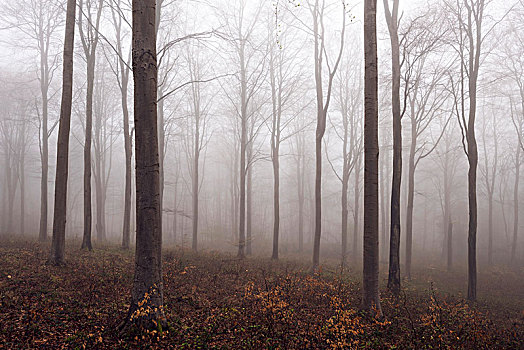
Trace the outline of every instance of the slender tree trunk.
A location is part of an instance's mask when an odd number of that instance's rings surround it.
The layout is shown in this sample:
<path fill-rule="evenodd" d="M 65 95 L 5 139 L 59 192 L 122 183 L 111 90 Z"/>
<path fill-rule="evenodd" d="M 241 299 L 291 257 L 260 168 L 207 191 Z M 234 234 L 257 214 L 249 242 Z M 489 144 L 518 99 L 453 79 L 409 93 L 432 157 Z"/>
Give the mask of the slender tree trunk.
<path fill-rule="evenodd" d="M 273 195 L 273 212 L 274 216 L 273 235 L 273 244 L 272 259 L 278 260 L 279 256 L 279 238 L 280 216 L 280 180 L 279 157 L 279 149 L 274 146 L 272 158 L 274 180 Z M 301 235 L 299 231 L 299 248 L 300 250 L 300 245 Z M 299 208 L 299 216 L 300 214 L 301 208 Z"/>
<path fill-rule="evenodd" d="M 85 142 L 84 149 L 84 224 L 83 239 L 81 248 L 84 249 L 92 250 L 91 236 L 92 228 L 92 205 L 91 182 L 91 173 L 92 169 L 91 160 L 92 134 L 93 99 L 94 83 L 95 59 L 95 55 L 89 55 L 87 59 L 87 83 L 86 106 Z"/>
<path fill-rule="evenodd" d="M 304 179 L 304 175 L 303 162 L 304 164 L 302 148 L 298 149 L 297 172 L 297 181 L 298 187 L 297 185 L 298 195 L 298 214 L 299 220 L 298 224 L 299 252 L 303 253 L 304 239 Z"/>
<path fill-rule="evenodd" d="M 347 258 L 348 234 L 348 189 L 349 175 L 349 171 L 347 171 L 347 176 L 345 172 L 343 175 L 342 187 L 341 200 L 341 223 L 342 227 L 341 234 L 342 245 L 341 250 L 341 265 L 345 266 Z"/>
<path fill-rule="evenodd" d="M 26 132 L 25 129 L 26 127 L 25 120 L 21 126 L 21 130 L 20 137 L 21 135 L 20 146 L 19 171 L 20 185 L 20 235 L 24 236 L 25 230 L 25 156 L 26 148 L 25 144 L 26 144 L 25 136 Z"/>
<path fill-rule="evenodd" d="M 136 214 L 137 220 L 135 266 L 135 271 L 131 302 L 127 321 L 140 327 L 155 329 L 166 326 L 166 322 L 163 307 L 162 256 L 162 219 L 160 200 L 160 181 L 157 106 L 157 83 L 158 77 L 156 47 L 155 14 L 155 0 L 133 0 L 133 66 L 134 88 L 136 178 Z"/>
<path fill-rule="evenodd" d="M 63 75 L 62 96 L 57 148 L 55 191 L 53 227 L 53 232 L 50 256 L 48 262 L 54 265 L 64 265 L 66 215 L 68 171 L 69 140 L 72 98 L 73 72 L 73 60 L 74 42 L 75 22 L 76 0 L 67 0 L 65 36 L 63 58 Z"/>
<path fill-rule="evenodd" d="M 122 85 L 121 94 L 123 115 L 124 137 L 125 161 L 125 181 L 124 204 L 123 224 L 122 247 L 127 250 L 130 246 L 130 228 L 131 214 L 132 170 L 132 148 L 129 121 L 129 116 L 127 96 L 128 79 L 126 75 L 122 80 Z"/>
<path fill-rule="evenodd" d="M 448 222 L 447 237 L 447 269 L 449 273 L 452 269 L 453 265 L 452 259 L 453 255 L 453 243 L 452 245 L 453 239 L 453 225 L 451 220 L 450 218 Z"/>
<path fill-rule="evenodd" d="M 252 200 L 253 196 L 252 185 L 252 181 L 253 163 L 248 168 L 247 172 L 246 187 L 246 247 L 246 254 L 251 256 L 252 252 L 251 248 L 252 238 Z M 251 163 L 252 151 L 252 144 L 250 144 L 249 149 L 249 154 L 248 158 Z"/>
<path fill-rule="evenodd" d="M 392 104 L 393 126 L 393 171 L 391 197 L 391 216 L 390 239 L 390 256 L 388 282 L 388 288 L 395 294 L 400 293 L 400 235 L 401 231 L 400 220 L 400 205 L 401 187 L 402 165 L 402 132 L 401 119 L 400 96 L 400 54 L 398 34 L 398 12 L 399 0 L 394 0 L 392 13 L 389 10 L 388 0 L 384 0 L 384 6 L 386 9 L 386 18 L 390 35 L 390 39 L 392 52 Z"/>
<path fill-rule="evenodd" d="M 511 248 L 511 264 L 515 266 L 516 260 L 516 250 L 517 242 L 519 227 L 519 190 L 520 172 L 521 150 L 518 146 L 515 158 L 515 174 L 514 191 L 513 196 L 514 194 L 514 209 L 513 232 L 513 240 Z"/>
<path fill-rule="evenodd" d="M 39 238 L 40 241 L 47 241 L 48 211 L 48 163 L 49 157 L 48 124 L 48 86 L 44 83 L 44 79 L 47 75 L 45 71 L 42 69 L 41 80 L 42 108 L 42 136 L 41 134 L 42 141 L 41 164 L 41 186 L 40 191 L 41 195 L 40 208 L 40 215 Z M 44 62 L 43 57 L 41 62 Z"/>
<path fill-rule="evenodd" d="M 353 263 L 356 264 L 358 260 L 359 246 L 358 240 L 360 229 L 360 207 L 361 191 L 360 186 L 361 164 L 361 160 L 360 155 L 357 155 L 358 158 L 355 165 L 355 172 L 354 195 L 354 199 L 353 230 Z"/>
<path fill-rule="evenodd" d="M 414 200 L 415 178 L 415 157 L 417 141 L 417 125 L 415 121 L 415 117 L 413 115 L 411 126 L 412 131 L 411 134 L 411 141 L 408 168 L 408 186 L 406 216 L 406 277 L 411 280 L 412 251 L 413 241 L 413 220 Z"/>
<path fill-rule="evenodd" d="M 378 136 L 378 75 L 376 21 L 377 0 L 366 0 L 364 7 L 365 78 L 365 114 L 364 137 L 364 153 L 365 157 L 364 166 L 364 220 L 363 259 L 363 294 L 362 305 L 363 309 L 382 315 L 379 293 L 379 227 L 378 223 L 379 211 L 378 168 L 379 155 Z"/>
<path fill-rule="evenodd" d="M 199 203 L 199 168 L 200 146 L 200 132 L 199 117 L 197 114 L 196 118 L 195 133 L 194 145 L 193 164 L 193 173 L 192 186 L 193 201 L 192 203 L 193 209 L 192 242 L 192 247 L 193 251 L 197 252 L 198 234 Z"/>

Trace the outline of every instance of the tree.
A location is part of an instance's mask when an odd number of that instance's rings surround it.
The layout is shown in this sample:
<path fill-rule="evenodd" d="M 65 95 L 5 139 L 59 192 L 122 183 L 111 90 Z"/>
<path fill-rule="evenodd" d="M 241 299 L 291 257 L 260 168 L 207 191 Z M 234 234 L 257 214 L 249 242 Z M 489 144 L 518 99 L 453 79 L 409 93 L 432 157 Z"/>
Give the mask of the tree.
<path fill-rule="evenodd" d="M 113 24 L 115 31 L 116 43 L 115 47 L 117 55 L 116 63 L 116 67 L 113 71 L 117 79 L 121 95 L 121 101 L 123 120 L 124 146 L 125 156 L 125 178 L 124 201 L 124 206 L 122 234 L 122 248 L 129 249 L 130 243 L 131 200 L 132 192 L 131 184 L 132 178 L 132 143 L 130 129 L 128 102 L 128 90 L 130 70 L 130 66 L 129 61 L 131 57 L 131 52 L 129 52 L 129 58 L 125 59 L 123 55 L 123 41 L 124 37 L 123 26 L 123 20 L 128 23 L 124 16 L 121 5 L 121 0 L 116 0 L 111 8 Z"/>
<path fill-rule="evenodd" d="M 342 173 L 338 174 L 326 150 L 326 156 L 336 176 L 341 183 L 342 187 L 341 196 L 341 239 L 342 243 L 341 252 L 341 265 L 344 266 L 347 260 L 348 236 L 348 226 L 349 208 L 348 197 L 350 177 L 355 167 L 360 167 L 360 154 L 362 150 L 361 124 L 360 122 L 362 98 L 362 90 L 361 67 L 358 61 L 361 58 L 354 52 L 347 61 L 343 60 L 339 71 L 337 85 L 337 94 L 334 96 L 341 114 L 341 118 L 342 126 L 335 125 L 331 117 L 330 119 L 336 134 L 342 143 Z M 354 210 L 355 214 L 354 219 L 358 223 L 358 203 L 360 199 L 359 182 L 358 175 L 355 174 L 356 181 L 354 190 L 356 195 Z M 354 238 L 357 237 L 358 224 L 354 228 Z M 356 249 L 353 249 L 353 255 L 356 255 Z M 338 128 L 343 129 L 338 132 Z M 355 248 L 356 244 L 352 246 Z"/>
<path fill-rule="evenodd" d="M 292 46 L 292 41 L 287 40 L 289 28 L 283 30 L 282 26 L 279 22 L 280 12 L 277 6 L 275 10 L 275 20 L 279 28 L 278 34 L 274 29 L 270 29 L 270 34 L 273 38 L 269 48 L 269 72 L 271 91 L 271 118 L 268 124 L 270 133 L 270 139 L 271 159 L 273 171 L 273 234 L 272 259 L 277 260 L 279 256 L 280 210 L 280 160 L 281 156 L 280 152 L 282 143 L 293 134 L 284 134 L 286 129 L 295 118 L 296 114 L 290 110 L 298 96 L 303 91 L 299 90 L 300 76 L 296 70 L 302 66 L 297 61 L 300 50 Z M 271 21 L 269 25 L 275 25 Z"/>
<path fill-rule="evenodd" d="M 453 46 L 459 56 L 460 72 L 460 77 L 457 88 L 451 83 L 456 102 L 456 114 L 461 128 L 464 151 L 467 157 L 469 166 L 468 175 L 468 202 L 469 212 L 468 235 L 468 289 L 467 298 L 472 301 L 476 300 L 477 292 L 476 238 L 477 232 L 477 175 L 478 153 L 475 128 L 477 101 L 477 86 L 481 61 L 481 47 L 485 37 L 482 32 L 482 27 L 486 0 L 462 0 L 457 2 L 457 7 L 447 2 L 447 6 L 456 18 L 452 21 L 458 24 L 458 27 L 452 26 L 456 40 Z M 467 80 L 467 92 L 469 99 L 469 112 L 466 120 L 466 99 L 465 86 Z"/>
<path fill-rule="evenodd" d="M 86 0 L 84 11 L 84 0 L 79 0 L 79 4 L 80 14 L 78 20 L 78 27 L 83 50 L 85 56 L 87 67 L 86 76 L 87 80 L 86 103 L 85 137 L 84 152 L 84 228 L 82 245 L 82 249 L 92 250 L 91 235 L 92 220 L 91 187 L 91 156 L 92 134 L 93 102 L 93 96 L 95 76 L 96 57 L 96 53 L 99 37 L 99 28 L 103 5 L 103 0 L 99 0 L 96 6 L 96 14 L 94 19 L 91 11 L 94 6 L 93 0 Z M 88 22 L 86 28 L 84 28 L 84 16 Z"/>
<path fill-rule="evenodd" d="M 400 49 L 398 32 L 399 20 L 398 16 L 399 0 L 393 0 L 393 9 L 390 11 L 388 0 L 383 0 L 385 11 L 386 20 L 390 36 L 392 55 L 392 105 L 393 127 L 393 172 L 391 192 L 390 256 L 389 263 L 388 288 L 394 293 L 398 294 L 400 289 L 400 196 L 402 169 L 402 136 L 400 96 Z"/>
<path fill-rule="evenodd" d="M 326 46 L 326 32 L 324 24 L 324 14 L 327 6 L 323 0 L 321 5 L 318 0 L 313 3 L 309 1 L 307 3 L 313 22 L 314 50 L 315 80 L 315 85 L 317 108 L 317 121 L 315 141 L 316 166 L 315 179 L 315 229 L 313 251 L 312 270 L 315 271 L 319 265 L 322 215 L 322 197 L 321 192 L 322 188 L 322 143 L 326 128 L 326 121 L 332 93 L 333 82 L 343 54 L 346 24 L 346 4 L 342 2 L 341 7 L 343 17 L 340 38 L 340 44 L 337 57 L 333 65 L 329 61 Z M 327 90 L 324 96 L 324 84 L 323 80 L 324 62 L 325 58 L 328 71 L 327 84 Z"/>
<path fill-rule="evenodd" d="M 246 182 L 251 160 L 247 157 L 248 149 L 253 139 L 248 136 L 250 122 L 254 119 L 257 109 L 253 101 L 260 90 L 266 73 L 264 68 L 266 59 L 264 54 L 268 52 L 262 48 L 267 44 L 266 39 L 253 40 L 258 19 L 262 9 L 262 4 L 255 7 L 252 21 L 247 21 L 247 0 L 241 0 L 234 3 L 235 8 L 230 12 L 234 14 L 224 13 L 220 16 L 224 19 L 224 26 L 227 30 L 232 42 L 234 51 L 233 56 L 238 62 L 238 96 L 232 97 L 226 91 L 226 96 L 235 107 L 235 114 L 238 118 L 240 124 L 239 129 L 239 145 L 240 151 L 239 158 L 240 168 L 235 167 L 239 175 L 239 198 L 238 205 L 239 209 L 238 222 L 238 258 L 244 258 L 246 245 Z"/>
<path fill-rule="evenodd" d="M 364 89 L 365 107 L 364 142 L 364 228 L 363 251 L 363 295 L 362 306 L 364 310 L 382 314 L 379 293 L 379 226 L 378 222 L 379 212 L 378 167 L 379 154 L 378 137 L 378 75 L 377 52 L 376 17 L 377 0 L 366 0 L 364 6 L 364 40 L 365 68 Z"/>
<path fill-rule="evenodd" d="M 430 9 L 429 13 L 418 17 L 408 23 L 408 29 L 402 35 L 402 56 L 404 70 L 403 79 L 406 86 L 404 90 L 404 105 L 408 107 L 402 111 L 402 117 L 407 109 L 410 125 L 410 144 L 408 162 L 408 175 L 406 221 L 406 262 L 405 266 L 407 279 L 411 279 L 411 273 L 413 242 L 413 219 L 415 188 L 415 177 L 416 169 L 420 161 L 427 157 L 434 151 L 444 134 L 451 117 L 447 118 L 445 123 L 440 127 L 440 135 L 431 143 L 427 141 L 429 137 L 421 138 L 425 134 L 431 134 L 433 123 L 443 114 L 453 109 L 446 106 L 450 93 L 445 89 L 446 83 L 445 78 L 449 63 L 439 57 L 433 58 L 431 54 L 439 49 L 442 43 L 441 38 L 443 34 L 440 30 L 436 30 L 441 19 L 437 11 Z"/>
<path fill-rule="evenodd" d="M 55 128 L 56 124 L 49 128 L 49 103 L 52 95 L 51 86 L 58 63 L 57 56 L 54 52 L 55 45 L 54 38 L 57 31 L 62 22 L 62 9 L 56 0 L 13 0 L 3 7 L 3 15 L 0 15 L 0 21 L 5 22 L 11 27 L 15 27 L 28 38 L 32 40 L 32 44 L 38 51 L 38 78 L 40 86 L 41 102 L 41 110 L 36 109 L 39 116 L 39 124 L 40 135 L 39 142 L 41 166 L 39 241 L 47 240 L 48 218 L 48 184 L 49 162 L 49 138 Z"/>
<path fill-rule="evenodd" d="M 493 152 L 488 152 L 488 140 L 486 136 L 487 126 L 486 118 L 483 118 L 482 133 L 482 144 L 484 153 L 483 156 L 484 161 L 482 166 L 480 168 L 481 175 L 482 175 L 488 201 L 488 265 L 493 265 L 493 210 L 495 186 L 499 166 L 498 161 L 499 154 L 498 153 L 498 139 L 496 121 L 496 115 L 493 111 L 493 117 L 491 128 L 492 126 L 491 134 L 493 142 Z M 490 153 L 492 154 L 492 159 L 490 159 Z"/>
<path fill-rule="evenodd" d="M 190 80 L 194 82 L 190 86 L 189 94 L 190 98 L 190 112 L 187 123 L 187 136 L 186 140 L 187 154 L 188 161 L 190 161 L 189 168 L 191 177 L 192 211 L 192 249 L 197 252 L 199 215 L 199 195 L 202 178 L 200 175 L 201 161 L 201 154 L 205 149 L 209 141 L 208 124 L 208 119 L 210 104 L 211 101 L 202 96 L 204 90 L 199 82 L 202 81 L 206 72 L 204 67 L 203 60 L 200 54 L 201 48 L 198 44 L 193 50 L 188 45 L 187 54 L 187 62 L 190 76 Z"/>
<path fill-rule="evenodd" d="M 133 63 L 134 91 L 135 146 L 136 168 L 136 207 L 137 225 L 136 238 L 135 269 L 131 303 L 126 322 L 148 329 L 155 329 L 166 325 L 166 321 L 163 308 L 163 292 L 161 250 L 162 246 L 162 228 L 160 198 L 157 108 L 157 68 L 155 14 L 156 7 L 155 0 L 133 0 L 132 5 L 133 17 L 132 21 L 133 35 L 132 53 Z"/>
<path fill-rule="evenodd" d="M 76 0 L 67 0 L 65 35 L 63 57 L 63 73 L 62 96 L 59 126 L 57 149 L 54 212 L 52 242 L 50 256 L 48 262 L 53 265 L 63 265 L 65 252 L 65 232 L 67 209 L 67 194 L 68 172 L 69 142 L 72 99 L 73 75 L 73 59 L 74 43 Z"/>

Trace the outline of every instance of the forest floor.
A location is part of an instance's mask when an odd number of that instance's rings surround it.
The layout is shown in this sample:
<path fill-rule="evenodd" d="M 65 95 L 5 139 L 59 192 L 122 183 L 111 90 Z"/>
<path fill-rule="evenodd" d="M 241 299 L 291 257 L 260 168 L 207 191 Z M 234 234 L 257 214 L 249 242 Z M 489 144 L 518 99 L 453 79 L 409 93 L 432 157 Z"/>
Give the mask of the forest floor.
<path fill-rule="evenodd" d="M 382 289 L 382 307 L 385 317 L 377 320 L 359 312 L 361 294 L 360 277 L 356 272 L 345 272 L 326 266 L 316 275 L 309 274 L 307 264 L 290 261 L 273 262 L 269 259 L 253 258 L 238 260 L 232 256 L 210 252 L 196 254 L 178 249 L 165 251 L 163 268 L 165 309 L 169 324 L 168 329 L 139 335 L 121 335 L 116 330 L 128 310 L 133 272 L 133 254 L 114 247 L 99 247 L 93 252 L 80 251 L 69 242 L 65 267 L 45 266 L 49 244 L 1 241 L 0 246 L 0 349 L 36 348 L 47 349 L 100 349 L 175 348 L 198 349 L 214 348 L 277 349 L 335 348 L 404 349 L 444 348 L 461 349 L 524 349 L 524 270 L 494 269 L 479 274 L 479 302 L 467 303 L 459 293 L 465 289 L 465 275 L 458 273 L 449 273 L 433 268 L 415 271 L 413 280 L 405 285 L 401 298 L 396 300 Z"/>

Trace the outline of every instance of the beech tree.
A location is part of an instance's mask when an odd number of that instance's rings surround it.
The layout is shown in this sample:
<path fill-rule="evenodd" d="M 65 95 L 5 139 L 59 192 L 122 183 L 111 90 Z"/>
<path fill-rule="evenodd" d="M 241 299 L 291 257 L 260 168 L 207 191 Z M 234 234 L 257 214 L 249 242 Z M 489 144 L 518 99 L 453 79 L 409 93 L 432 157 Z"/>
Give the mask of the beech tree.
<path fill-rule="evenodd" d="M 314 0 L 316 1 L 307 1 L 307 6 L 312 18 L 313 23 L 312 34 L 314 38 L 315 91 L 316 91 L 317 121 L 315 140 L 316 169 L 315 176 L 315 229 L 313 249 L 312 270 L 315 271 L 319 266 L 322 217 L 322 147 L 323 139 L 326 129 L 327 115 L 332 95 L 333 82 L 343 54 L 344 48 L 346 25 L 346 5 L 342 0 L 341 4 L 342 20 L 339 49 L 334 62 L 330 62 L 326 47 L 326 31 L 324 23 L 324 16 L 326 9 L 326 5 L 325 1 Z M 327 68 L 327 91 L 324 91 L 324 63 Z"/>
<path fill-rule="evenodd" d="M 84 228 L 82 245 L 82 249 L 92 250 L 91 235 L 92 228 L 91 179 L 91 159 L 92 137 L 93 99 L 93 95 L 95 79 L 96 55 L 96 51 L 99 39 L 99 30 L 103 4 L 103 0 L 99 0 L 95 6 L 95 0 L 85 0 L 85 8 L 84 5 L 84 0 L 79 0 L 79 7 L 80 13 L 78 19 L 78 27 L 83 50 L 87 66 L 86 76 L 87 80 L 86 101 L 85 137 L 84 152 Z M 84 16 L 87 24 L 84 29 Z M 94 6 L 95 13 L 94 18 L 92 11 Z"/>
<path fill-rule="evenodd" d="M 122 233 L 122 248 L 129 249 L 130 243 L 131 209 L 132 183 L 132 144 L 130 126 L 128 99 L 128 87 L 129 85 L 131 50 L 124 57 L 124 48 L 125 24 L 129 23 L 126 19 L 121 0 L 113 0 L 113 6 L 111 6 L 112 21 L 115 33 L 116 42 L 114 46 L 117 56 L 115 60 L 115 65 L 112 70 L 116 77 L 121 96 L 121 103 L 123 119 L 123 125 L 125 160 L 125 178 L 124 201 L 124 207 Z"/>
<path fill-rule="evenodd" d="M 378 222 L 379 212 L 378 167 L 379 154 L 378 137 L 378 74 L 377 51 L 376 18 L 377 0 L 366 0 L 364 4 L 364 44 L 365 66 L 364 88 L 365 110 L 364 133 L 364 228 L 363 251 L 363 293 L 362 306 L 364 310 L 382 315 L 379 293 L 379 226 Z"/>
<path fill-rule="evenodd" d="M 400 199 L 402 168 L 402 128 L 401 121 L 402 115 L 400 101 L 400 51 L 398 30 L 399 24 L 398 12 L 399 4 L 399 0 L 393 0 L 393 7 L 391 11 L 388 0 L 383 0 L 387 25 L 389 30 L 392 55 L 392 91 L 393 143 L 393 171 L 391 192 L 390 231 L 390 253 L 389 264 L 388 287 L 393 293 L 398 294 L 400 290 Z"/>
<path fill-rule="evenodd" d="M 136 210 L 137 224 L 134 280 L 131 297 L 131 303 L 128 313 L 127 322 L 143 328 L 154 329 L 166 326 L 166 321 L 163 308 L 162 255 L 162 228 L 160 196 L 157 108 L 157 68 L 155 14 L 156 6 L 155 0 L 132 0 L 132 21 L 133 43 L 132 47 L 134 90 L 135 151 L 136 163 Z"/>
<path fill-rule="evenodd" d="M 72 101 L 74 37 L 75 29 L 76 0 L 67 0 L 65 35 L 63 57 L 63 71 L 62 96 L 58 136 L 55 189 L 53 232 L 50 256 L 48 262 L 53 265 L 63 265 L 65 253 L 65 236 L 67 208 L 67 194 L 69 151 L 69 141 Z"/>
<path fill-rule="evenodd" d="M 456 114 L 462 131 L 464 151 L 467 157 L 469 166 L 468 177 L 468 202 L 469 212 L 468 235 L 468 288 L 467 299 L 474 301 L 477 296 L 477 263 L 476 259 L 477 245 L 477 177 L 478 155 L 475 127 L 477 104 L 477 87 L 481 61 L 481 49 L 485 36 L 482 29 L 486 0 L 460 0 L 456 4 L 445 2 L 453 17 L 452 29 L 455 39 L 452 45 L 459 57 L 460 72 L 457 85 L 452 81 L 453 92 L 456 102 Z M 467 90 L 464 89 L 467 84 Z"/>
<path fill-rule="evenodd" d="M 41 105 L 37 112 L 39 116 L 38 124 L 40 133 L 39 143 L 41 167 L 40 190 L 40 213 L 39 240 L 43 241 L 47 240 L 48 220 L 48 184 L 49 162 L 49 139 L 58 122 L 49 127 L 49 104 L 53 94 L 52 85 L 58 64 L 58 53 L 56 49 L 56 34 L 63 21 L 61 5 L 55 0 L 11 0 L 2 9 L 3 13 L 0 17 L 0 22 L 15 28 L 31 41 L 30 47 L 36 48 L 37 54 L 37 75 L 40 87 Z M 16 46 L 21 45 L 17 42 Z"/>

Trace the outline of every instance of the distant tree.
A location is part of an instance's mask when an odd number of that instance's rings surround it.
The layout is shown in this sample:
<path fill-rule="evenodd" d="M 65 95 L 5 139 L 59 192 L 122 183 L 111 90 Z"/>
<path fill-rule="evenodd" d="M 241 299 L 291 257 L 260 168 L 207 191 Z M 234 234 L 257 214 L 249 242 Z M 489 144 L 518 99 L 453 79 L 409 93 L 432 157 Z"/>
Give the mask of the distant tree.
<path fill-rule="evenodd" d="M 468 288 L 467 299 L 474 301 L 477 297 L 477 263 L 476 259 L 477 227 L 477 177 L 478 155 L 475 127 L 477 104 L 477 89 L 481 60 L 481 47 L 487 34 L 490 30 L 483 34 L 482 27 L 485 15 L 486 0 L 462 0 L 455 3 L 446 1 L 446 6 L 453 16 L 450 20 L 454 38 L 452 45 L 459 58 L 460 71 L 458 81 L 451 82 L 456 103 L 456 114 L 462 131 L 464 151 L 467 157 L 469 166 L 468 177 L 468 200 L 469 212 L 468 235 Z M 468 99 L 470 106 L 465 106 Z M 467 90 L 464 89 L 467 83 Z"/>
<path fill-rule="evenodd" d="M 336 93 L 334 97 L 341 114 L 341 125 L 337 124 L 330 116 L 330 121 L 333 125 L 335 132 L 342 144 L 342 170 L 339 174 L 330 158 L 326 148 L 326 156 L 336 176 L 341 183 L 341 239 L 342 243 L 341 252 L 341 265 L 344 266 L 347 262 L 349 205 L 348 197 L 350 177 L 355 168 L 360 166 L 360 154 L 362 150 L 361 121 L 362 107 L 362 71 L 359 62 L 360 58 L 356 51 L 360 48 L 356 46 L 351 54 L 345 53 L 350 58 L 347 60 L 342 60 L 340 69 L 338 70 L 336 86 Z M 360 197 L 358 188 L 359 184 L 357 179 L 354 190 L 357 196 L 354 209 L 356 213 L 354 220 L 358 221 L 358 201 L 360 201 Z M 355 238 L 357 235 L 358 225 L 356 225 L 353 234 Z M 355 248 L 353 254 L 356 255 L 356 250 Z"/>
<path fill-rule="evenodd" d="M 344 50 L 347 11 L 345 2 L 341 2 L 342 21 L 340 39 L 340 44 L 338 48 L 338 53 L 334 62 L 330 62 L 326 47 L 326 31 L 324 23 L 325 17 L 326 5 L 325 1 L 320 2 L 319 0 L 312 1 L 308 0 L 307 7 L 312 17 L 313 23 L 312 33 L 314 38 L 315 91 L 316 91 L 317 117 L 317 123 L 315 141 L 316 166 L 315 185 L 315 229 L 313 249 L 312 270 L 316 270 L 319 265 L 322 216 L 322 197 L 321 193 L 322 189 L 322 143 L 326 128 L 327 115 L 332 95 L 333 82 L 343 54 Z M 327 91 L 324 91 L 324 60 L 327 67 Z"/>
<path fill-rule="evenodd" d="M 0 22 L 4 22 L 9 26 L 15 28 L 31 41 L 30 47 L 36 48 L 38 55 L 37 62 L 41 99 L 41 107 L 37 111 L 39 115 L 39 124 L 40 135 L 39 142 L 41 166 L 40 211 L 39 240 L 43 241 L 47 240 L 48 218 L 48 184 L 49 162 L 49 138 L 54 130 L 56 125 L 49 126 L 49 103 L 52 95 L 51 86 L 59 61 L 55 52 L 55 36 L 62 22 L 62 8 L 59 1 L 53 0 L 11 0 L 2 9 L 3 13 L 0 17 Z"/>
<path fill-rule="evenodd" d="M 50 256 L 48 262 L 54 265 L 63 265 L 65 253 L 65 232 L 67 209 L 67 193 L 69 153 L 69 142 L 72 99 L 73 75 L 73 59 L 74 43 L 76 0 L 67 0 L 65 35 L 63 57 L 63 74 L 62 97 L 59 127 L 57 151 L 54 210 L 53 231 L 52 242 Z"/>
<path fill-rule="evenodd" d="M 124 38 L 125 34 L 124 27 L 124 23 L 128 23 L 125 17 L 122 6 L 122 0 L 115 0 L 111 6 L 112 20 L 115 32 L 116 41 L 115 48 L 117 56 L 116 61 L 116 67 L 112 69 L 117 79 L 118 84 L 121 96 L 121 101 L 123 120 L 124 148 L 125 154 L 125 178 L 123 222 L 122 233 L 122 248 L 129 249 L 130 245 L 131 208 L 132 184 L 132 144 L 130 127 L 128 99 L 128 91 L 130 71 L 130 64 L 131 52 L 124 58 Z"/>
<path fill-rule="evenodd" d="M 82 245 L 82 249 L 92 250 L 91 234 L 92 229 L 91 178 L 91 159 L 92 137 L 93 101 L 93 95 L 95 79 L 96 54 L 99 38 L 99 30 L 103 4 L 103 0 L 98 0 L 96 5 L 94 0 L 85 0 L 85 7 L 84 0 L 79 0 L 79 5 L 80 13 L 78 19 L 78 27 L 83 50 L 87 66 L 86 77 L 87 81 L 86 102 L 85 136 L 84 153 L 84 228 Z M 84 16 L 87 23 L 84 29 Z M 94 7 L 95 12 L 94 19 L 92 12 Z"/>
<path fill-rule="evenodd" d="M 484 188 L 486 192 L 488 204 L 488 265 L 493 265 L 493 212 L 495 188 L 497 177 L 499 173 L 499 151 L 497 125 L 495 112 L 493 111 L 493 119 L 491 125 L 491 130 L 487 130 L 488 124 L 485 117 L 483 118 L 481 138 L 482 140 L 483 158 L 483 162 L 479 168 L 483 181 Z M 493 144 L 493 148 L 488 150 L 489 136 L 491 136 Z M 486 135 L 488 131 L 490 135 Z"/>

